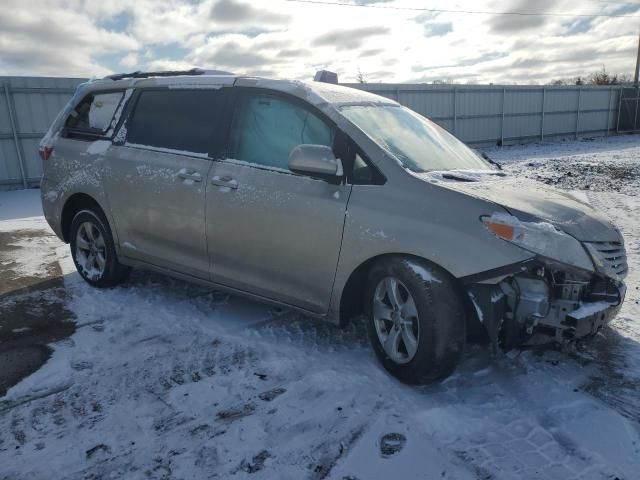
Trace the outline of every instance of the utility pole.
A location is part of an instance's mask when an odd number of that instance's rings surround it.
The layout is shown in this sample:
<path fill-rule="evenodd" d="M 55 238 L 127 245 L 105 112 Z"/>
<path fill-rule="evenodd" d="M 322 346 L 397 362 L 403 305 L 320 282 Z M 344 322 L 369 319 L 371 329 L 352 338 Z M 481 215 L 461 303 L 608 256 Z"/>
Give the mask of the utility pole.
<path fill-rule="evenodd" d="M 639 34 L 639 39 L 637 56 L 635 72 L 634 81 L 634 86 L 638 86 L 639 81 L 640 65 L 640 36 Z"/>

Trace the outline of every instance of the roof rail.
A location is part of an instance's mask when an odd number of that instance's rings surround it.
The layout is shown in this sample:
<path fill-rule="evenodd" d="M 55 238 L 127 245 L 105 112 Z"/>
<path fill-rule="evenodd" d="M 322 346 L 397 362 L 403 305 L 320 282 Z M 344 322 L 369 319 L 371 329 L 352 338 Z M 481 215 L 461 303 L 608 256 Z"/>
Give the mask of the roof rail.
<path fill-rule="evenodd" d="M 147 72 L 137 71 L 130 73 L 115 74 L 104 77 L 104 79 L 110 79 L 115 81 L 128 78 L 144 78 L 155 77 L 178 76 L 213 74 L 227 74 L 231 74 L 228 72 L 209 71 L 199 68 L 193 68 L 189 70 L 177 71 L 165 71 Z"/>

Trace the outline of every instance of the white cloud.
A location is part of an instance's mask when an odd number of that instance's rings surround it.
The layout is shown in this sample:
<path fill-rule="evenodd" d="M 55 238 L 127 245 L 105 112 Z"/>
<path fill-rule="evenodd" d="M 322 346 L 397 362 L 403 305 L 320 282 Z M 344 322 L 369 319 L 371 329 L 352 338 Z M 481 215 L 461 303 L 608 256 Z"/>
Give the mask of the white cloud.
<path fill-rule="evenodd" d="M 612 73 L 630 73 L 634 67 L 637 38 L 637 19 L 619 18 L 542 17 L 430 12 L 293 3 L 280 0 L 110 0 L 36 0 L 32 2 L 5 0 L 0 11 L 0 74 L 80 76 L 102 75 L 120 69 L 150 69 L 200 67 L 226 69 L 240 73 L 270 75 L 293 78 L 311 78 L 316 69 L 325 68 L 338 72 L 342 81 L 354 81 L 359 69 L 368 81 L 397 82 L 449 79 L 462 83 L 542 82 L 557 78 L 588 74 L 604 65 Z M 536 3 L 525 0 L 460 0 L 454 4 L 447 0 L 429 1 L 428 7 L 459 10 L 585 13 L 634 13 L 621 4 L 579 0 L 544 0 Z M 379 7 L 424 7 L 426 2 L 419 0 L 390 0 L 374 4 Z"/>
<path fill-rule="evenodd" d="M 20 75 L 34 75 L 41 74 L 75 76 L 83 76 L 109 73 L 109 69 L 104 67 L 97 59 L 101 56 L 131 50 L 139 47 L 137 39 L 122 32 L 113 32 L 97 26 L 95 18 L 79 10 L 62 8 L 56 2 L 43 2 L 43 5 L 36 5 L 23 1 L 10 0 L 3 2 L 0 11 L 0 73 Z"/>
<path fill-rule="evenodd" d="M 130 68 L 136 66 L 138 63 L 138 54 L 135 52 L 131 52 L 123 57 L 119 62 L 122 66 Z"/>

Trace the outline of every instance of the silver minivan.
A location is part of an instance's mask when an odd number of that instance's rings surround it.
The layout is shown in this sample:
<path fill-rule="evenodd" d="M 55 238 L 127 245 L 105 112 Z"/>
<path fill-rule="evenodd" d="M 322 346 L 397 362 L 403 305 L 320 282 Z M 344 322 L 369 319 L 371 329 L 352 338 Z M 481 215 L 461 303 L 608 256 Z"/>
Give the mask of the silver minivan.
<path fill-rule="evenodd" d="M 341 325 L 364 314 L 373 349 L 386 369 L 406 383 L 425 383 L 444 378 L 456 368 L 468 339 L 490 342 L 506 351 L 522 344 L 571 341 L 594 334 L 615 316 L 624 300 L 627 265 L 622 236 L 617 228 L 588 205 L 569 195 L 507 174 L 434 123 L 391 100 L 358 90 L 326 83 L 261 79 L 194 70 L 116 75 L 81 85 L 39 146 L 44 165 L 41 193 L 45 217 L 56 234 L 69 245 L 78 273 L 94 287 L 111 287 L 125 280 L 131 267 L 142 267 L 288 307 Z"/>

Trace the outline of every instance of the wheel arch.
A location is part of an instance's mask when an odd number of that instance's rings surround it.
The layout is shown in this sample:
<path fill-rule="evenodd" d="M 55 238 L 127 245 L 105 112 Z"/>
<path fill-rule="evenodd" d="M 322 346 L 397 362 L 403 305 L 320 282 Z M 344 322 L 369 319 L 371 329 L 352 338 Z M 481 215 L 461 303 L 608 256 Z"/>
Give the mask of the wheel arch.
<path fill-rule="evenodd" d="M 366 287 L 366 281 L 370 271 L 373 266 L 380 261 L 387 258 L 400 257 L 428 263 L 441 270 L 451 277 L 459 288 L 461 292 L 465 291 L 459 280 L 448 270 L 430 259 L 412 254 L 397 252 L 376 255 L 362 262 L 351 272 L 340 293 L 338 320 L 340 326 L 344 327 L 350 319 L 364 312 L 364 295 Z M 463 300 L 466 310 L 468 307 L 468 298 L 465 293 Z"/>
<path fill-rule="evenodd" d="M 70 232 L 71 224 L 75 215 L 81 210 L 86 209 L 94 209 L 101 213 L 104 218 L 107 218 L 105 211 L 95 198 L 85 193 L 75 193 L 67 199 L 62 210 L 60 224 L 61 222 L 61 232 L 63 236 L 63 240 L 68 244 L 70 240 Z"/>

